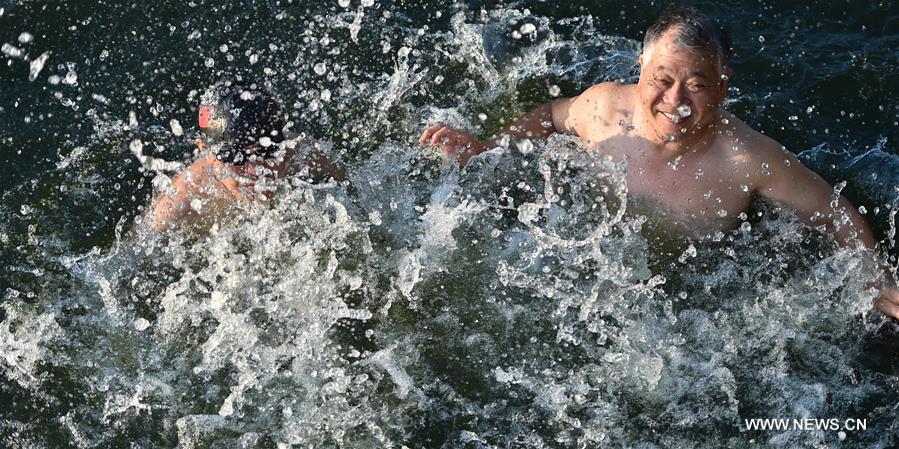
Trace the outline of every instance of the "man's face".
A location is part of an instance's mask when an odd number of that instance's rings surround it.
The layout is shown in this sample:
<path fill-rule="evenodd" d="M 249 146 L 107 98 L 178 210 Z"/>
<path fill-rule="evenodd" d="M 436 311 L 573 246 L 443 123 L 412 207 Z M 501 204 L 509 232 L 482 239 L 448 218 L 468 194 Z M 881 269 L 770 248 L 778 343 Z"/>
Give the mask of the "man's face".
<path fill-rule="evenodd" d="M 716 117 L 716 111 L 726 95 L 727 80 L 719 70 L 716 60 L 712 57 L 679 45 L 673 37 L 673 33 L 667 32 L 640 56 L 641 74 L 638 83 L 638 91 L 648 131 L 646 137 L 659 144 L 683 142 L 702 135 Z"/>

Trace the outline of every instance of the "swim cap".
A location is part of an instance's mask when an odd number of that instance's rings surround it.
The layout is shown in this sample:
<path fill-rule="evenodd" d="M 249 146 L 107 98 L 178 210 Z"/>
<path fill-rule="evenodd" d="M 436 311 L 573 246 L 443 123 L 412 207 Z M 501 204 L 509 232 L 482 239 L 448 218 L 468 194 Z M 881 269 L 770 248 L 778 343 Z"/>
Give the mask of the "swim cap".
<path fill-rule="evenodd" d="M 269 92 L 250 82 L 229 80 L 218 83 L 210 88 L 201 98 L 198 120 L 200 129 L 209 140 L 210 146 L 217 159 L 223 162 L 241 165 L 247 162 L 250 156 L 265 158 L 270 156 L 279 148 L 272 144 L 284 141 L 283 130 L 285 122 L 278 103 Z"/>

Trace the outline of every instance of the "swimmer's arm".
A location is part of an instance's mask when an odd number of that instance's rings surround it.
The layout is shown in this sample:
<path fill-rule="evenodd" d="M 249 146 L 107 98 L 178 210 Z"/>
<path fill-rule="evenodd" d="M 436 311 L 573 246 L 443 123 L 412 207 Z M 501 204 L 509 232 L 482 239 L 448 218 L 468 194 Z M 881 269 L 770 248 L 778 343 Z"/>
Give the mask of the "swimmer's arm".
<path fill-rule="evenodd" d="M 147 216 L 146 222 L 151 229 L 158 231 L 173 229 L 197 214 L 192 208 L 190 202 L 196 198 L 205 198 L 206 194 L 203 188 L 209 181 L 214 159 L 210 153 L 196 161 L 181 171 L 174 177 L 170 191 L 162 194 L 156 198 L 150 208 L 150 212 Z"/>
<path fill-rule="evenodd" d="M 308 170 L 309 176 L 313 182 L 322 182 L 330 180 L 341 182 L 347 180 L 346 172 L 344 167 L 333 162 L 323 153 L 317 150 L 312 150 L 306 155 L 305 164 Z"/>
<path fill-rule="evenodd" d="M 766 158 L 767 169 L 762 169 L 760 164 L 758 169 L 756 190 L 760 195 L 784 204 L 795 210 L 799 218 L 811 226 L 824 225 L 827 231 L 833 235 L 840 246 L 855 245 L 859 240 L 866 247 L 873 250 L 877 246 L 872 230 L 853 204 L 842 195 L 835 199 L 833 188 L 818 175 L 807 168 L 793 155 L 781 150 L 778 144 L 777 154 L 769 150 L 773 157 Z M 838 200 L 834 209 L 833 205 L 834 199 Z"/>
<path fill-rule="evenodd" d="M 608 88 L 605 83 L 592 87 L 577 97 L 563 98 L 545 103 L 533 109 L 519 118 L 513 123 L 485 142 L 479 141 L 468 132 L 454 129 L 439 123 L 427 128 L 420 137 L 419 143 L 441 146 L 444 153 L 459 160 L 464 166 L 470 158 L 490 149 L 498 147 L 508 147 L 511 142 L 520 139 L 545 139 L 556 132 L 565 134 L 580 135 L 578 124 L 585 123 L 585 115 L 594 100 L 604 94 Z"/>
<path fill-rule="evenodd" d="M 759 176 L 758 193 L 793 208 L 804 222 L 812 226 L 824 224 L 828 232 L 832 234 L 840 246 L 854 245 L 861 241 L 869 250 L 875 250 L 877 243 L 870 227 L 855 207 L 841 194 L 837 199 L 836 208 L 832 207 L 834 199 L 834 192 L 830 185 L 818 175 L 802 165 L 796 157 L 783 151 L 779 159 L 772 158 L 767 162 L 771 174 Z M 892 273 L 884 266 L 885 284 L 876 283 L 871 286 L 881 290 L 874 302 L 875 307 L 888 316 L 899 319 L 899 292 L 892 280 Z M 834 222 L 840 222 L 840 227 Z"/>
<path fill-rule="evenodd" d="M 146 218 L 146 222 L 150 228 L 156 231 L 162 231 L 175 228 L 179 222 L 183 221 L 191 212 L 190 203 L 189 205 L 192 190 L 193 182 L 192 170 L 188 169 L 177 174 L 172 182 L 171 191 L 168 193 L 163 193 L 155 199 Z"/>
<path fill-rule="evenodd" d="M 541 105 L 525 114 L 508 127 L 498 133 L 489 140 L 482 142 L 466 131 L 455 129 L 440 123 L 431 126 L 424 130 L 419 139 L 419 143 L 435 146 L 440 146 L 444 154 L 459 160 L 460 164 L 464 166 L 470 158 L 496 147 L 507 147 L 513 139 L 530 138 L 545 138 L 556 131 L 553 119 L 553 102 Z"/>

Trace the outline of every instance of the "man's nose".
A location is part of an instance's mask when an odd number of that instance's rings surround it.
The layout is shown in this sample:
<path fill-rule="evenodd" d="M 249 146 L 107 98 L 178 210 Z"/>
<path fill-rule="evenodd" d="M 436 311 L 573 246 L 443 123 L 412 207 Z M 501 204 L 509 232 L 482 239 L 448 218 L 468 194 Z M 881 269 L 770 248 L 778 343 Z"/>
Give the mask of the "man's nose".
<path fill-rule="evenodd" d="M 675 106 L 679 106 L 685 102 L 686 94 L 684 85 L 680 83 L 674 83 L 666 90 L 664 98 L 665 102 Z"/>

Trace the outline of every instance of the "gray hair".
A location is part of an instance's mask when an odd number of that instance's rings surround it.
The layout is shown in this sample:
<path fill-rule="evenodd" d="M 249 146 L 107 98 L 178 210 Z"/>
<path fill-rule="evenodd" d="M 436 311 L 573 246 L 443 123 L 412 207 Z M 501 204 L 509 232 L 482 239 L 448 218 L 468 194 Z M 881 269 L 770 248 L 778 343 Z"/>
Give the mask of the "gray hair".
<path fill-rule="evenodd" d="M 644 51 L 657 41 L 662 35 L 671 30 L 675 33 L 675 38 L 679 45 L 714 56 L 719 69 L 728 66 L 732 53 L 732 41 L 727 31 L 693 8 L 674 8 L 667 11 L 646 31 L 643 44 Z"/>

